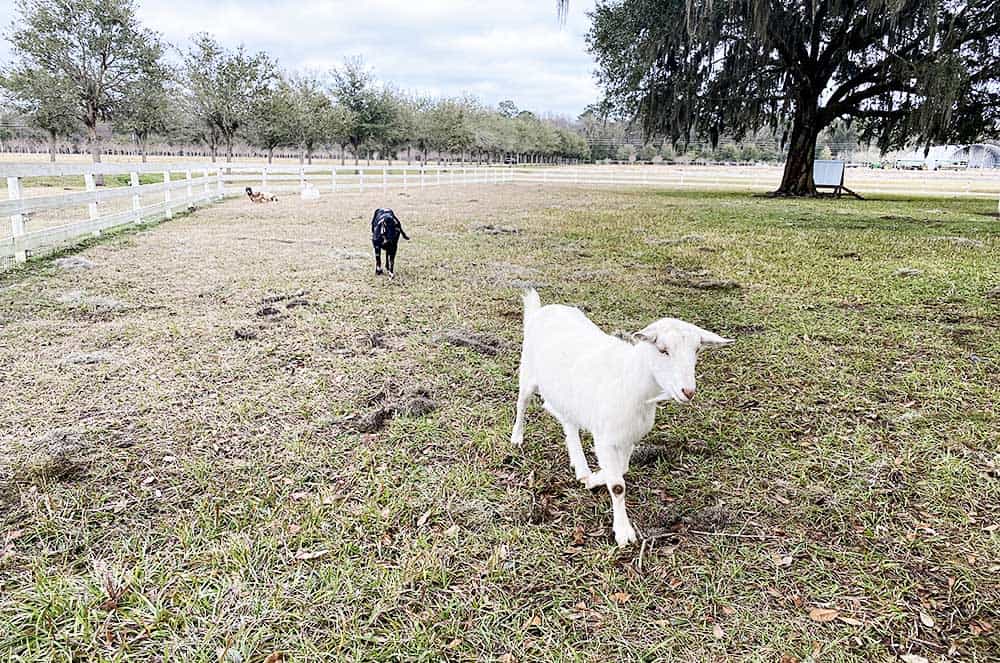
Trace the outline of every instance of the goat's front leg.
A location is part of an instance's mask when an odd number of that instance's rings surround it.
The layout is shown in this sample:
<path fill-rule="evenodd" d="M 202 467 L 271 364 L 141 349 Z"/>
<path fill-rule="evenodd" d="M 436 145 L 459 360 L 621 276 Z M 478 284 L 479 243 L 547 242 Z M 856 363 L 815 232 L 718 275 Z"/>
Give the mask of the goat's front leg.
<path fill-rule="evenodd" d="M 375 255 L 376 266 L 375 275 L 382 275 L 381 249 L 377 245 L 374 249 Z"/>
<path fill-rule="evenodd" d="M 595 452 L 601 469 L 600 473 L 611 497 L 613 514 L 613 527 L 616 541 L 621 548 L 637 541 L 637 535 L 629 520 L 626 510 L 625 501 L 625 495 L 624 468 L 621 463 L 620 451 L 616 445 L 598 439 L 595 443 Z"/>

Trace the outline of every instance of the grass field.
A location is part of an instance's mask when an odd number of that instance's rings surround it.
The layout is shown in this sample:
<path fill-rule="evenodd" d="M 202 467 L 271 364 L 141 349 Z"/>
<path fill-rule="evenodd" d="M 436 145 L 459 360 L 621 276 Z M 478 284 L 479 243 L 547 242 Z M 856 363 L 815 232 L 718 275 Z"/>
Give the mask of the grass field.
<path fill-rule="evenodd" d="M 606 191 L 501 186 L 252 205 L 238 198 L 155 227 L 113 235 L 78 251 L 95 266 L 66 272 L 48 260 L 0 277 L 0 653 L 13 661 L 628 660 L 719 661 L 995 661 L 1000 655 L 1000 226 L 990 200 L 787 201 L 732 194 Z M 645 543 L 625 550 L 614 547 L 607 491 L 588 492 L 573 480 L 557 423 L 533 402 L 522 453 L 509 445 L 521 325 L 519 287 L 538 283 L 543 301 L 579 304 L 603 329 L 628 331 L 670 314 L 738 340 L 735 345 L 702 355 L 696 403 L 664 406 L 627 476 L 629 512 Z M 413 241 L 401 245 L 396 282 L 374 278 L 366 237 L 372 207 L 395 207 Z"/>

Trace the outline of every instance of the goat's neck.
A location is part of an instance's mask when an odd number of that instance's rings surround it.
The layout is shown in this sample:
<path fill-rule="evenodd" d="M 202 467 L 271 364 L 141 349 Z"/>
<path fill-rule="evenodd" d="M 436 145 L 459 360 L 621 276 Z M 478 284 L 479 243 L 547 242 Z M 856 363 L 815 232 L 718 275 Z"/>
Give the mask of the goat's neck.
<path fill-rule="evenodd" d="M 633 383 L 639 387 L 633 394 L 638 401 L 651 407 L 655 407 L 654 403 L 648 402 L 663 392 L 649 367 L 649 362 L 646 356 L 646 349 L 639 346 L 634 346 L 628 356 L 628 370 Z"/>

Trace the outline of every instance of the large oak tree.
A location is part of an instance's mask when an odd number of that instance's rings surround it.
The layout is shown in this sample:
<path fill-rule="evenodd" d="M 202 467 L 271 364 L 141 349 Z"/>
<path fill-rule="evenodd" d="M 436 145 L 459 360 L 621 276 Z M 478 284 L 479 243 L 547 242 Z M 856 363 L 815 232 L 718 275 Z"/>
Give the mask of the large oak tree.
<path fill-rule="evenodd" d="M 78 118 L 88 131 L 93 160 L 99 163 L 101 154 L 98 126 L 99 121 L 113 119 L 122 108 L 131 89 L 157 66 L 162 53 L 162 45 L 157 34 L 143 27 L 138 21 L 133 0 L 22 0 L 18 6 L 18 21 L 9 37 L 15 62 L 7 72 L 8 79 L 43 80 L 54 87 L 36 99 L 39 106 L 52 107 L 51 101 L 70 102 Z"/>
<path fill-rule="evenodd" d="M 647 135 L 666 137 L 677 143 L 696 137 L 715 141 L 724 133 L 737 138 L 766 126 L 781 134 L 789 149 L 778 194 L 814 195 L 812 169 L 818 133 L 838 120 L 856 123 L 861 141 L 873 141 L 884 150 L 930 142 L 971 141 L 997 133 L 1000 116 L 1000 0 L 602 0 L 595 9 L 588 42 L 598 64 L 597 74 L 610 106 L 622 115 L 639 119 Z"/>

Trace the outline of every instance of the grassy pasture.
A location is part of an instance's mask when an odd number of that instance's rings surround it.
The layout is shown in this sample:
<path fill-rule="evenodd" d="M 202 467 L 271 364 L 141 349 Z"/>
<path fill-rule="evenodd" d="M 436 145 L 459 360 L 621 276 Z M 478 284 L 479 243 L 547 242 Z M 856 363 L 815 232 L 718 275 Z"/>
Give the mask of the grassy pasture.
<path fill-rule="evenodd" d="M 498 186 L 382 195 L 375 192 L 256 206 L 238 198 L 155 227 L 115 234 L 79 251 L 95 268 L 64 272 L 46 260 L 0 276 L 0 650 L 15 661 L 261 661 L 279 651 L 289 660 L 647 660 L 874 661 L 913 655 L 929 659 L 989 661 L 1000 657 L 1000 228 L 990 200 L 787 201 L 738 194 L 604 191 Z M 608 495 L 575 484 L 556 423 L 533 402 L 522 454 L 509 446 L 521 320 L 518 287 L 538 282 L 543 302 L 576 303 L 606 330 L 634 330 L 665 314 L 681 317 L 739 341 L 701 357 L 698 398 L 689 408 L 666 404 L 627 476 L 630 517 L 647 542 L 621 552 L 613 545 Z M 400 247 L 396 282 L 373 277 L 366 229 L 375 206 L 393 206 L 414 239 Z M 441 338 L 473 332 L 482 343 L 473 349 Z M 486 223 L 519 232 L 484 233 Z"/>

